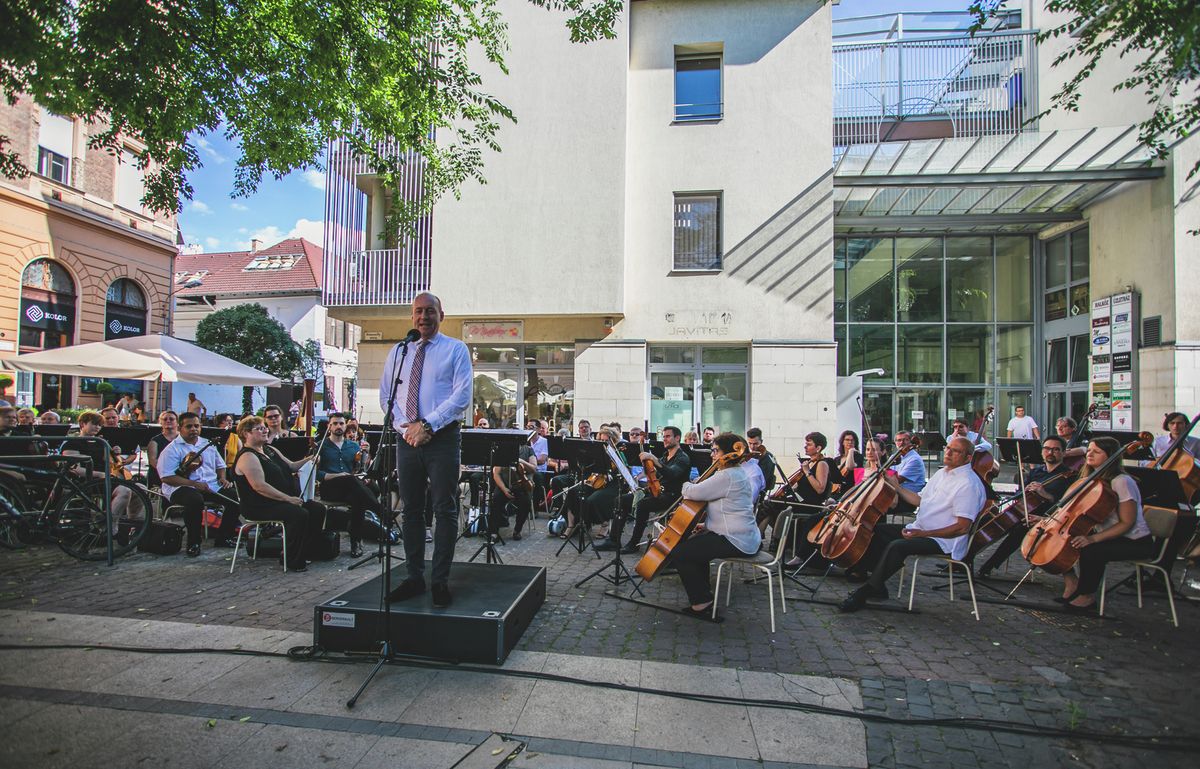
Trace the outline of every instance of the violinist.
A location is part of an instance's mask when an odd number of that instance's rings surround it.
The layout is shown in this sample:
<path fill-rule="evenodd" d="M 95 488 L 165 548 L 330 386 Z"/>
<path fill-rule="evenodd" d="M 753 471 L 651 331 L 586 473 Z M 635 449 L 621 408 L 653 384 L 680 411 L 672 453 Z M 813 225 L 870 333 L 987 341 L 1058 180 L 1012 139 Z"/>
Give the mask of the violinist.
<path fill-rule="evenodd" d="M 701 437 L 703 446 L 707 447 L 711 446 L 716 434 L 716 428 L 710 426 L 704 428 Z"/>
<path fill-rule="evenodd" d="M 120 471 L 124 466 L 126 461 L 120 458 L 119 449 L 114 446 L 111 455 L 107 453 L 101 443 L 79 443 L 74 445 L 68 444 L 62 454 L 87 456 L 92 459 L 92 477 L 101 478 L 106 474 L 112 475 L 114 480 L 124 478 Z M 140 500 L 132 494 L 129 487 L 113 483 L 112 489 L 111 507 L 114 518 L 125 517 L 128 510 L 137 518 L 144 514 Z M 79 418 L 79 430 L 67 434 L 75 437 L 94 438 L 99 436 L 104 423 L 103 416 L 92 410 L 81 414 Z M 71 469 L 74 473 L 82 475 L 87 471 L 79 465 Z M 146 491 L 144 485 L 130 483 Z"/>
<path fill-rule="evenodd" d="M 268 428 L 268 443 L 272 443 L 277 439 L 282 437 L 286 438 L 290 437 L 294 437 L 294 433 L 288 430 L 284 424 L 283 419 L 283 412 L 279 406 L 272 404 L 265 407 L 263 411 L 263 418 Z"/>
<path fill-rule="evenodd" d="M 710 563 L 715 558 L 745 557 L 756 553 L 761 543 L 761 535 L 755 523 L 753 507 L 759 469 L 738 464 L 719 470 L 703 481 L 683 484 L 682 495 L 684 499 L 708 502 L 704 522 L 696 525 L 693 535 L 678 544 L 673 551 L 671 563 L 677 570 L 688 597 L 689 605 L 682 607 L 682 613 L 707 619 L 711 614 L 713 595 L 709 581 Z M 735 444 L 743 441 L 740 437 L 731 433 L 722 433 L 714 438 L 712 445 L 713 462 L 717 463 L 724 455 L 735 451 Z"/>
<path fill-rule="evenodd" d="M 762 430 L 757 427 L 751 427 L 746 434 L 747 446 L 752 457 L 761 471 L 763 479 L 764 490 L 769 493 L 774 487 L 777 464 L 772 454 L 767 451 L 762 439 Z"/>
<path fill-rule="evenodd" d="M 519 446 L 517 463 L 510 467 L 497 466 L 492 468 L 492 475 L 494 487 L 489 506 L 490 525 L 493 535 L 501 528 L 509 512 L 514 512 L 516 520 L 512 534 L 512 540 L 522 540 L 521 532 L 530 512 L 532 483 L 537 468 L 535 450 L 528 443 Z"/>
<path fill-rule="evenodd" d="M 611 515 L 620 489 L 612 480 L 613 467 L 594 467 L 580 473 L 576 484 L 567 490 L 564 506 L 567 514 L 567 527 L 559 537 L 570 538 L 578 525 L 594 525 L 608 519 Z M 619 439 L 619 433 L 606 425 L 598 434 L 601 440 L 605 440 L 615 447 Z M 590 499 L 600 493 L 599 503 L 604 503 L 598 505 Z"/>
<path fill-rule="evenodd" d="M 1044 464 L 1035 468 L 1025 476 L 1025 507 L 1027 514 L 1020 523 L 1014 524 L 992 554 L 978 570 L 978 577 L 987 578 L 993 570 L 1005 562 L 1019 547 L 1029 529 L 1030 524 L 1039 520 L 1046 511 L 1064 495 L 1071 481 L 1068 469 L 1064 462 L 1066 443 L 1059 435 L 1047 436 L 1042 442 L 1041 452 Z"/>
<path fill-rule="evenodd" d="M 161 412 L 158 418 L 160 433 L 153 436 L 145 447 L 145 451 L 149 468 L 147 472 L 147 483 L 151 486 L 158 486 L 162 483 L 157 470 L 157 461 L 160 454 L 178 435 L 178 416 L 176 412 L 168 409 Z"/>
<path fill-rule="evenodd" d="M 201 427 L 199 414 L 186 412 L 178 417 L 179 435 L 159 453 L 157 468 L 162 486 L 162 492 L 172 505 L 181 507 L 187 534 L 187 555 L 194 558 L 200 554 L 202 533 L 202 514 L 207 502 L 224 506 L 221 523 L 213 543 L 215 547 L 235 547 L 235 537 L 240 524 L 238 504 L 226 493 L 234 484 L 226 478 L 226 463 L 222 455 L 222 447 L 200 439 Z M 194 458 L 195 469 L 188 472 L 182 464 L 186 458 Z"/>
<path fill-rule="evenodd" d="M 614 518 L 607 540 L 595 546 L 595 550 L 615 550 L 619 548 L 623 554 L 638 553 L 641 539 L 647 525 L 650 513 L 665 512 L 680 498 L 684 484 L 688 479 L 691 468 L 690 456 L 679 446 L 682 434 L 678 427 L 669 425 L 661 429 L 662 442 L 666 450 L 663 457 L 658 457 L 647 451 L 640 452 L 639 459 L 643 462 L 653 462 L 661 485 L 660 494 L 656 497 L 646 494 L 633 510 L 633 493 L 622 494 L 619 501 L 619 514 Z M 635 512 L 635 525 L 629 541 L 624 547 L 620 546 L 622 532 L 631 512 Z"/>
<path fill-rule="evenodd" d="M 854 478 L 862 475 L 856 472 L 864 468 L 864 454 L 859 451 L 859 439 L 857 433 L 851 430 L 846 430 L 838 438 L 838 450 L 835 459 L 842 489 L 847 489 L 859 482 Z"/>
<path fill-rule="evenodd" d="M 925 487 L 927 478 L 925 464 L 917 450 L 917 445 L 910 431 L 903 430 L 896 433 L 895 442 L 896 448 L 902 452 L 899 466 L 897 472 L 900 480 L 899 486 L 915 495 L 919 495 Z M 900 495 L 896 506 L 892 512 L 897 515 L 901 515 L 913 512 L 915 508 L 915 503 L 910 503 L 904 495 Z M 968 460 L 973 456 L 974 446 L 968 456 Z"/>
<path fill-rule="evenodd" d="M 801 469 L 789 479 L 791 492 L 807 509 L 820 508 L 829 496 L 830 482 L 835 472 L 830 466 L 830 462 L 821 454 L 827 445 L 827 438 L 819 432 L 812 432 L 805 436 L 804 453 L 801 458 Z M 765 532 L 767 526 L 774 527 L 779 515 L 788 505 L 781 501 L 768 501 L 760 505 L 756 518 L 761 532 Z"/>
<path fill-rule="evenodd" d="M 1121 462 L 1117 460 L 1105 471 L 1100 480 L 1108 484 L 1117 497 L 1117 504 L 1104 521 L 1088 534 L 1074 537 L 1070 544 L 1080 550 L 1077 566 L 1064 574 L 1064 589 L 1061 601 L 1072 611 L 1089 611 L 1095 602 L 1095 593 L 1101 582 L 1106 565 L 1112 561 L 1148 558 L 1154 553 L 1153 541 L 1143 515 L 1140 492 L 1133 478 L 1124 472 Z M 1084 464 L 1079 477 L 1084 478 L 1122 450 L 1119 442 L 1113 438 L 1105 436 L 1092 439 L 1088 446 Z"/>
<path fill-rule="evenodd" d="M 622 489 L 616 469 L 610 465 L 601 473 L 593 473 L 593 479 L 599 485 L 603 479 L 602 485 L 592 487 L 592 493 L 582 497 L 582 512 L 584 520 L 592 524 L 598 524 L 613 518 Z M 624 444 L 620 441 L 620 429 L 609 424 L 602 429 L 599 434 L 601 438 L 617 449 L 619 453 L 623 453 Z M 585 482 L 584 488 L 589 488 Z"/>
<path fill-rule="evenodd" d="M 347 437 L 348 420 L 343 413 L 334 412 L 328 415 L 327 435 L 321 445 L 316 471 L 322 500 L 333 502 L 343 502 L 349 505 L 350 513 L 346 526 L 350 541 L 350 558 L 362 556 L 361 538 L 365 512 L 371 510 L 382 523 L 386 519 L 379 507 L 378 497 L 355 472 L 362 450 L 362 444 Z"/>
<path fill-rule="evenodd" d="M 944 467 L 937 472 L 919 494 L 904 486 L 903 476 L 884 476 L 884 482 L 896 488 L 899 498 L 917 509 L 916 519 L 905 526 L 883 523 L 876 524 L 868 549 L 860 563 L 872 572 L 866 583 L 848 596 L 838 607 L 843 612 L 854 612 L 864 607 L 868 599 L 890 597 L 885 582 L 901 568 L 908 556 L 948 554 L 959 560 L 966 554 L 969 543 L 967 535 L 972 523 L 987 501 L 986 489 L 970 464 L 975 445 L 964 437 L 953 437 L 944 450 Z"/>

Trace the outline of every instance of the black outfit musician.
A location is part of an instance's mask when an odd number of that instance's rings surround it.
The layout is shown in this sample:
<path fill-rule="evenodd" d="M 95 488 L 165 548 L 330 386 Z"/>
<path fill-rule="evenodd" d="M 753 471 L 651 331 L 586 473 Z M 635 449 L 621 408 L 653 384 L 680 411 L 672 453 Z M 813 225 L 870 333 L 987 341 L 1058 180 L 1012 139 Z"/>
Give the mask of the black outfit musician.
<path fill-rule="evenodd" d="M 226 464 L 222 455 L 223 444 L 200 440 L 201 425 L 199 415 L 185 412 L 179 419 L 179 436 L 160 452 L 157 466 L 162 485 L 162 492 L 172 505 L 181 507 L 187 535 L 187 556 L 194 557 L 199 555 L 202 536 L 202 514 L 207 503 L 223 506 L 222 519 L 213 544 L 218 547 L 235 547 L 234 539 L 240 524 L 238 504 L 229 492 L 234 484 L 225 477 Z M 198 451 L 196 468 L 185 475 L 181 466 L 185 459 L 195 456 Z"/>
<path fill-rule="evenodd" d="M 307 566 L 303 556 L 306 543 L 315 541 L 324 527 L 326 508 L 318 502 L 301 500 L 299 496 L 300 490 L 294 474 L 293 464 L 266 442 L 269 428 L 256 417 L 250 417 L 238 432 L 245 445 L 237 454 L 232 469 L 240 500 L 242 516 L 252 521 L 283 521 L 287 552 L 281 556 L 281 562 L 285 556 L 287 571 L 304 571 Z"/>
<path fill-rule="evenodd" d="M 1027 512 L 1031 518 L 1039 518 L 1063 496 L 1070 484 L 1072 474 L 1063 462 L 1066 444 L 1059 436 L 1049 436 L 1042 441 L 1042 455 L 1044 464 L 1035 468 L 1025 476 L 1026 484 L 1025 488 L 1027 500 L 1037 499 L 1041 502 Z M 978 575 L 984 577 L 1007 560 L 1020 546 L 1030 527 L 1023 520 L 1012 525 L 995 550 L 978 569 Z"/>
<path fill-rule="evenodd" d="M 570 537 L 576 525 L 589 526 L 598 524 L 612 517 L 621 491 L 616 471 L 609 462 L 607 467 L 601 468 L 597 467 L 585 468 L 579 473 L 580 481 L 566 492 L 564 507 L 567 513 L 568 527 L 561 536 L 565 538 Z M 606 427 L 599 434 L 600 438 L 617 448 L 620 434 L 616 430 Z"/>
<path fill-rule="evenodd" d="M 328 434 L 321 446 L 317 469 L 317 478 L 320 482 L 320 492 L 322 499 L 332 502 L 343 502 L 349 504 L 350 512 L 347 528 L 350 540 L 350 557 L 361 556 L 361 538 L 365 512 L 369 510 L 375 514 L 383 526 L 388 525 L 380 510 L 378 497 L 354 471 L 363 450 L 362 444 L 346 439 L 346 417 L 335 412 L 329 416 Z"/>
<path fill-rule="evenodd" d="M 825 501 L 830 495 L 832 481 L 840 476 L 840 472 L 835 461 L 821 455 L 827 444 L 825 436 L 817 431 L 805 436 L 804 457 L 799 474 L 793 476 L 789 487 L 795 498 L 809 510 L 822 507 Z M 788 506 L 782 501 L 766 501 L 760 505 L 756 519 L 761 530 L 765 530 L 767 524 L 774 528 L 779 515 Z"/>
<path fill-rule="evenodd" d="M 664 512 L 669 509 L 681 496 L 683 484 L 688 481 L 691 469 L 691 459 L 679 444 L 683 433 L 675 426 L 665 426 L 661 432 L 666 451 L 662 459 L 648 452 L 642 452 L 638 457 L 643 461 L 653 461 L 661 486 L 659 496 L 651 496 L 648 491 L 633 509 L 634 493 L 622 494 L 619 500 L 619 512 L 613 521 L 606 541 L 595 546 L 597 550 L 619 550 L 623 553 L 635 553 L 639 551 L 639 544 L 647 526 L 650 514 Z M 629 541 L 624 547 L 620 546 L 623 529 L 632 512 L 635 517 L 635 525 Z"/>
<path fill-rule="evenodd" d="M 869 545 L 860 563 L 872 572 L 867 583 L 849 595 L 838 608 L 844 612 L 854 612 L 864 607 L 868 598 L 886 598 L 889 594 L 885 586 L 886 581 L 901 568 L 909 556 L 945 554 L 957 559 L 963 559 L 969 546 L 968 535 L 972 523 L 987 502 L 986 488 L 971 466 L 974 447 L 971 441 L 957 436 L 947 444 L 944 455 L 945 466 L 935 474 L 919 494 L 904 488 L 898 476 L 884 475 L 884 481 L 895 487 L 900 498 L 915 507 L 919 506 L 915 520 L 903 527 L 897 524 L 877 523 Z"/>
<path fill-rule="evenodd" d="M 522 488 L 521 473 L 516 465 L 509 467 L 492 467 L 494 489 L 489 502 L 489 529 L 494 535 L 503 526 L 510 513 L 516 517 L 511 538 L 519 541 L 522 537 L 522 531 L 531 509 L 531 501 L 530 489 Z M 518 462 L 528 483 L 532 486 L 537 467 L 535 451 L 529 444 L 524 444 L 519 447 Z"/>

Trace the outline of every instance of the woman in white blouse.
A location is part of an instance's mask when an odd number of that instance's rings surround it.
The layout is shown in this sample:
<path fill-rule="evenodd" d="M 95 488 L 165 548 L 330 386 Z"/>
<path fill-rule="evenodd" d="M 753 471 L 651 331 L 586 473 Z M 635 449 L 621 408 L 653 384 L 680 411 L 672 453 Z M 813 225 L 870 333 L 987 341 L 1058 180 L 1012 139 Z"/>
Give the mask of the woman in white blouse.
<path fill-rule="evenodd" d="M 1153 554 L 1153 544 L 1149 528 L 1143 516 L 1140 492 L 1133 478 L 1124 472 L 1121 463 L 1117 461 L 1102 477 L 1108 480 L 1118 499 L 1118 504 L 1106 520 L 1088 534 L 1074 537 L 1071 544 L 1081 550 L 1077 568 L 1064 574 L 1064 592 L 1061 600 L 1071 610 L 1089 610 L 1095 604 L 1095 593 L 1100 584 L 1106 564 L 1112 561 L 1144 558 Z M 1121 445 L 1116 439 L 1106 436 L 1093 439 L 1089 444 L 1080 477 L 1085 477 L 1101 466 L 1114 454 L 1121 451 Z"/>
<path fill-rule="evenodd" d="M 675 548 L 671 563 L 677 570 L 691 603 L 683 608 L 684 613 L 706 618 L 710 617 L 713 595 L 709 581 L 709 563 L 716 558 L 749 556 L 757 552 L 761 543 L 761 534 L 755 522 L 753 506 L 757 479 L 750 474 L 762 475 L 756 466 L 736 465 L 717 471 L 703 481 L 684 484 L 682 494 L 685 500 L 703 501 L 707 503 L 704 521 L 696 526 L 694 533 Z M 731 433 L 723 433 L 715 437 L 712 446 L 712 459 L 715 464 L 726 454 L 733 452 L 736 442 L 745 443 L 744 439 Z"/>

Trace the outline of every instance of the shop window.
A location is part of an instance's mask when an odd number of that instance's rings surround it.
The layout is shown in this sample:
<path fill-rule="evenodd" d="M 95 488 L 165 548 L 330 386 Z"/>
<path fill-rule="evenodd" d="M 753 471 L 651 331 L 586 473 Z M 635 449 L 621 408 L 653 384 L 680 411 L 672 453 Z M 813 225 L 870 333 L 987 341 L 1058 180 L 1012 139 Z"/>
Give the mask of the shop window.
<path fill-rule="evenodd" d="M 896 242 L 896 292 L 898 321 L 910 321 L 939 322 L 944 319 L 942 290 L 943 280 L 943 242 L 941 238 L 898 238 Z"/>
<path fill-rule="evenodd" d="M 868 239 L 859 238 L 847 240 L 847 287 L 849 306 L 849 317 L 852 322 L 893 322 L 895 318 L 895 306 L 893 286 L 893 241 L 889 239 Z"/>

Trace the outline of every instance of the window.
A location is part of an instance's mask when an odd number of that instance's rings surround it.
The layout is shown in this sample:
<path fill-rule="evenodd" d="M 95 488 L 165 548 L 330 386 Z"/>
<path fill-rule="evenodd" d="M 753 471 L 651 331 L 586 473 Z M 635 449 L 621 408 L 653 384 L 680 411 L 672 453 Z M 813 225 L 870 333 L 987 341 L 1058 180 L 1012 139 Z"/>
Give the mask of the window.
<path fill-rule="evenodd" d="M 530 345 L 515 344 L 507 347 L 470 345 L 474 372 L 473 403 L 470 416 L 473 425 L 480 418 L 487 418 L 491 428 L 521 428 L 529 419 L 540 418 L 548 421 L 551 434 L 563 427 L 573 428 L 574 376 L 574 344 Z"/>
<path fill-rule="evenodd" d="M 70 184 L 69 167 L 73 149 L 74 124 L 71 119 L 54 114 L 42 109 L 39 123 L 38 140 L 39 149 L 37 173 L 63 184 Z"/>
<path fill-rule="evenodd" d="M 677 46 L 675 64 L 675 121 L 719 120 L 723 115 L 722 95 L 722 57 L 720 51 L 695 53 L 692 48 Z"/>
<path fill-rule="evenodd" d="M 676 193 L 674 201 L 674 270 L 720 270 L 722 265 L 720 214 L 721 193 Z"/>
<path fill-rule="evenodd" d="M 117 171 L 116 203 L 123 208 L 134 211 L 141 211 L 143 206 L 141 201 L 145 194 L 144 171 L 138 167 L 139 157 L 129 149 L 123 149 L 121 153 Z"/>
<path fill-rule="evenodd" d="M 741 434 L 746 428 L 749 350 L 744 347 L 722 346 L 653 346 L 649 348 L 650 373 L 650 430 L 657 433 L 666 425 L 674 425 L 684 432 L 694 429 L 697 423 Z"/>
<path fill-rule="evenodd" d="M 137 283 L 127 278 L 119 278 L 110 285 L 106 293 L 105 339 L 115 339 L 142 335 L 148 333 L 147 320 L 147 302 L 144 293 Z"/>

